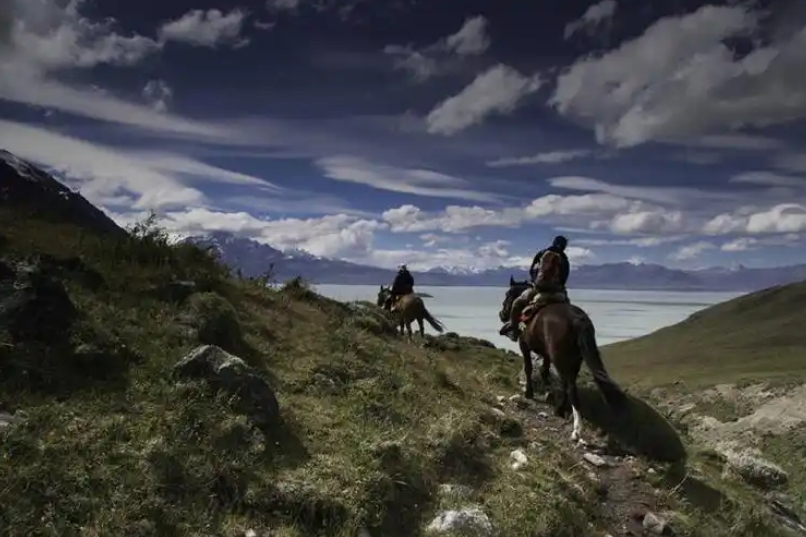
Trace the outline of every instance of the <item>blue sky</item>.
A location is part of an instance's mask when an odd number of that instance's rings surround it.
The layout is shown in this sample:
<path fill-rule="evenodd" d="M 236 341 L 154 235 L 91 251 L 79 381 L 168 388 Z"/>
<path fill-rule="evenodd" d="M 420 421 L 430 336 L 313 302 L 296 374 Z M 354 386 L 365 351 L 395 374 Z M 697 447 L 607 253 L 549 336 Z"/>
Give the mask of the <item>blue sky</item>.
<path fill-rule="evenodd" d="M 108 2 L 84 0 L 12 0 L 0 3 L 0 146 L 49 168 L 124 225 L 155 211 L 171 231 L 183 235 L 225 230 L 282 248 L 302 248 L 314 254 L 391 267 L 402 261 L 415 268 L 520 266 L 559 231 L 569 237 L 573 263 L 652 262 L 687 268 L 721 265 L 768 266 L 806 261 L 806 4 L 798 1 L 722 2 L 610 0 L 553 2 L 473 0 L 281 0 L 238 2 L 195 0 Z"/>

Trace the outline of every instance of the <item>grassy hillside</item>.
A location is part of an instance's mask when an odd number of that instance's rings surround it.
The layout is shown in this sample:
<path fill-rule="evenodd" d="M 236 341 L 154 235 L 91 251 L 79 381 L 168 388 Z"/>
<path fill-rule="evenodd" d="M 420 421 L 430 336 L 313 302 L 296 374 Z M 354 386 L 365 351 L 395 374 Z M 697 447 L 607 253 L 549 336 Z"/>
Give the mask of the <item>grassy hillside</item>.
<path fill-rule="evenodd" d="M 340 303 L 318 296 L 297 280 L 271 290 L 262 281 L 235 279 L 209 256 L 191 245 L 169 246 L 158 229 L 145 225 L 135 228 L 131 238 L 99 237 L 70 225 L 26 219 L 0 208 L 0 300 L 17 292 L 10 281 L 33 265 L 50 274 L 27 305 L 32 316 L 0 317 L 0 419 L 13 422 L 0 430 L 0 534 L 11 536 L 295 536 L 405 537 L 423 534 L 429 522 L 443 510 L 478 504 L 500 537 L 573 537 L 613 535 L 636 524 L 632 511 L 652 509 L 671 521 L 678 535 L 718 537 L 776 535 L 760 494 L 746 488 L 730 489 L 717 509 L 685 495 L 680 476 L 696 470 L 683 462 L 669 466 L 627 456 L 616 447 L 600 450 L 608 464 L 595 469 L 568 440 L 570 424 L 545 413 L 551 409 L 508 398 L 518 392 L 519 359 L 482 341 L 450 335 L 410 342 L 391 334 L 389 320 L 375 307 Z M 201 343 L 216 345 L 242 358 L 252 369 L 250 389 L 232 397 L 202 380 L 179 380 L 173 366 Z M 275 390 L 280 416 L 260 422 L 248 402 L 265 382 Z M 651 440 L 652 430 L 647 420 L 626 424 Z M 521 450 L 529 462 L 514 470 L 512 450 Z M 587 407 L 601 405 L 596 393 L 586 391 Z"/>
<path fill-rule="evenodd" d="M 603 350 L 606 362 L 617 377 L 639 386 L 658 386 L 680 381 L 692 388 L 703 387 L 721 383 L 755 381 L 803 381 L 806 377 L 806 281 L 758 291 L 708 308 L 694 314 L 678 324 L 663 328 L 645 336 L 606 346 Z"/>

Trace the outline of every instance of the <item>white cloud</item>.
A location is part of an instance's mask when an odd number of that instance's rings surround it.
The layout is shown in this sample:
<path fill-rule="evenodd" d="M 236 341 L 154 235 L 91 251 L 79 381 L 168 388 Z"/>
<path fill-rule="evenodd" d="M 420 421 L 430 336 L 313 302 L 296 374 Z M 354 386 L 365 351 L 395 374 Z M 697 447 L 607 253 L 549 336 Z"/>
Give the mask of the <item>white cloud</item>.
<path fill-rule="evenodd" d="M 704 241 L 699 241 L 682 247 L 670 255 L 670 259 L 678 261 L 685 261 L 694 259 L 698 257 L 704 252 L 715 248 L 714 244 Z"/>
<path fill-rule="evenodd" d="M 0 46 L 0 60 L 5 64 L 25 65 L 37 71 L 43 71 L 67 68 L 88 68 L 103 64 L 124 66 L 133 65 L 149 55 L 159 51 L 161 45 L 153 39 L 136 34 L 127 36 L 115 32 L 115 21 L 111 19 L 95 22 L 83 17 L 80 12 L 85 0 L 70 0 L 66 2 L 58 2 L 50 0 L 9 0 L 0 10 L 10 20 L 6 46 Z"/>
<path fill-rule="evenodd" d="M 515 110 L 522 99 L 540 88 L 542 81 L 539 75 L 525 77 L 509 66 L 498 64 L 477 76 L 475 80 L 457 94 L 439 103 L 427 116 L 428 132 L 435 134 L 451 135 L 483 121 L 489 116 L 495 114 L 508 114 Z"/>
<path fill-rule="evenodd" d="M 444 48 L 452 51 L 459 55 L 475 55 L 483 53 L 490 47 L 490 39 L 487 33 L 488 20 L 482 16 L 476 16 L 474 17 L 468 17 L 464 22 L 460 30 L 444 39 Z"/>
<path fill-rule="evenodd" d="M 611 20 L 617 8 L 617 4 L 615 0 L 602 0 L 602 1 L 589 7 L 580 18 L 566 25 L 564 32 L 564 39 L 568 39 L 581 30 L 585 30 L 589 34 L 593 33 L 599 26 Z"/>
<path fill-rule="evenodd" d="M 561 113 L 586 122 L 595 128 L 599 141 L 620 146 L 633 146 L 652 140 L 667 140 L 748 126 L 762 127 L 806 117 L 806 71 L 802 68 L 806 63 L 806 26 L 795 32 L 772 32 L 772 41 L 737 59 L 724 40 L 732 37 L 749 35 L 757 29 L 760 17 L 743 5 L 717 7 L 707 5 L 690 14 L 662 18 L 649 27 L 642 35 L 600 56 L 580 59 L 561 75 L 551 102 Z"/>
<path fill-rule="evenodd" d="M 158 112 L 166 112 L 169 105 L 173 97 L 173 92 L 170 86 L 163 80 L 159 79 L 149 81 L 143 89 L 143 98 Z"/>
<path fill-rule="evenodd" d="M 90 68 L 102 64 L 129 66 L 160 50 L 163 44 L 137 34 L 126 36 L 116 33 L 114 20 L 108 19 L 101 23 L 86 20 L 81 11 L 85 3 L 81 0 L 58 3 L 52 0 L 13 0 L 0 8 L 11 19 L 11 27 L 4 44 L 0 44 L 0 99 L 80 115 L 91 118 L 176 135 L 190 135 L 223 141 L 232 139 L 233 133 L 227 129 L 157 111 L 150 107 L 123 100 L 93 88 L 80 88 L 62 83 L 53 77 L 65 70 Z"/>
<path fill-rule="evenodd" d="M 316 164 L 327 178 L 364 185 L 379 189 L 428 197 L 437 197 L 483 201 L 494 201 L 498 196 L 482 192 L 471 190 L 471 184 L 463 179 L 425 169 L 408 169 L 372 163 L 363 158 L 350 156 L 334 156 L 317 159 Z"/>
<path fill-rule="evenodd" d="M 638 202 L 606 194 L 594 194 L 563 196 L 551 194 L 535 199 L 525 206 L 491 209 L 478 206 L 448 206 L 442 211 L 430 213 L 412 205 L 405 205 L 386 210 L 382 215 L 382 219 L 389 224 L 391 232 L 412 232 L 441 231 L 445 233 L 459 233 L 473 228 L 486 227 L 503 227 L 516 228 L 527 222 L 544 221 L 555 221 L 559 219 L 593 220 L 592 226 L 602 218 L 613 219 L 613 223 L 606 219 L 604 225 L 620 233 L 634 233 L 658 231 L 656 223 L 650 219 L 642 219 L 629 230 L 623 220 L 645 206 Z"/>
<path fill-rule="evenodd" d="M 457 57 L 475 56 L 483 53 L 490 47 L 490 39 L 487 33 L 488 20 L 482 16 L 467 17 L 461 28 L 456 32 L 420 49 L 416 48 L 412 45 L 388 45 L 383 49 L 384 53 L 395 57 L 394 68 L 408 71 L 416 81 L 423 82 L 433 77 L 446 72 L 456 65 L 455 61 Z"/>
<path fill-rule="evenodd" d="M 225 14 L 216 8 L 205 11 L 199 9 L 191 10 L 178 19 L 166 23 L 158 30 L 161 41 L 173 41 L 195 46 L 214 48 L 225 45 L 235 48 L 240 48 L 249 44 L 249 39 L 241 35 L 247 13 L 241 9 L 235 8 Z"/>
<path fill-rule="evenodd" d="M 502 167 L 517 166 L 537 164 L 558 164 L 589 156 L 593 153 L 591 150 L 583 149 L 575 150 L 562 150 L 540 153 L 527 157 L 502 158 L 487 162 L 487 166 L 494 167 Z"/>
<path fill-rule="evenodd" d="M 782 203 L 763 210 L 743 211 L 738 211 L 731 213 L 722 213 L 709 220 L 703 227 L 703 233 L 707 235 L 723 235 L 740 233 L 751 234 L 791 234 L 806 231 L 806 205 L 795 203 Z"/>
<path fill-rule="evenodd" d="M 101 205 L 123 206 L 138 209 L 154 209 L 203 203 L 205 198 L 202 192 L 189 184 L 199 180 L 256 187 L 255 194 L 271 195 L 280 192 L 275 186 L 258 178 L 219 168 L 181 156 L 162 153 L 123 152 L 27 125 L 0 120 L 0 145 L 21 157 L 51 168 L 66 175 L 71 183 L 80 187 L 80 192 L 92 202 Z"/>
<path fill-rule="evenodd" d="M 270 245 L 282 250 L 293 249 L 303 249 L 314 255 L 338 258 L 359 258 L 367 256 L 372 250 L 374 232 L 385 227 L 383 223 L 371 220 L 359 219 L 349 215 L 341 214 L 326 215 L 321 217 L 304 219 L 291 218 L 277 219 L 262 219 L 245 212 L 226 212 L 211 210 L 204 208 L 193 208 L 183 211 L 164 212 L 161 222 L 168 230 L 181 235 L 189 235 L 202 234 L 217 230 L 226 231 Z"/>
<path fill-rule="evenodd" d="M 267 0 L 266 5 L 267 9 L 274 10 L 296 10 L 303 2 L 303 0 Z"/>
<path fill-rule="evenodd" d="M 751 237 L 741 237 L 736 239 L 732 240 L 721 245 L 720 250 L 727 252 L 738 252 L 745 251 L 750 249 L 758 243 L 758 239 Z"/>

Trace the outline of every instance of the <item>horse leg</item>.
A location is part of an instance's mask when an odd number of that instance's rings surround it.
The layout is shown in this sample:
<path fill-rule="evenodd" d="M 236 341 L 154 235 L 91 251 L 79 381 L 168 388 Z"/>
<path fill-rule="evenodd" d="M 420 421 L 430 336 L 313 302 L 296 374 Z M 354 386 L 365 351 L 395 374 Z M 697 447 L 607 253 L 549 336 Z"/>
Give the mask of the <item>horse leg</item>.
<path fill-rule="evenodd" d="M 422 338 L 424 338 L 425 334 L 424 333 L 424 321 L 422 317 L 417 318 L 417 320 L 418 325 L 419 329 L 419 333 Z"/>
<path fill-rule="evenodd" d="M 523 364 L 525 379 L 525 386 L 524 397 L 528 399 L 534 399 L 534 391 L 532 379 L 533 369 L 531 351 L 522 339 L 518 341 L 523 360 Z"/>
<path fill-rule="evenodd" d="M 573 416 L 573 427 L 571 436 L 571 440 L 574 442 L 585 443 L 581 436 L 582 430 L 582 418 L 579 410 L 580 402 L 577 387 L 576 378 L 572 378 L 567 384 L 567 389 Z"/>
<path fill-rule="evenodd" d="M 413 337 L 412 328 L 411 326 L 412 320 L 407 318 L 405 323 L 408 337 L 410 339 Z"/>

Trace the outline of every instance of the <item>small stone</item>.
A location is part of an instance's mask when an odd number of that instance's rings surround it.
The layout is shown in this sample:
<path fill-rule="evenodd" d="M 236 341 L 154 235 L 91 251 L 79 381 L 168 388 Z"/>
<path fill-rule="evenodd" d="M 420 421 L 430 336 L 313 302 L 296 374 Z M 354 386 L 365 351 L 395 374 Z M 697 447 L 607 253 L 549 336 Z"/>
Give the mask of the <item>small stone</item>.
<path fill-rule="evenodd" d="M 644 529 L 653 534 L 658 535 L 667 535 L 671 532 L 666 521 L 655 514 L 651 512 L 648 512 L 644 515 L 642 524 Z"/>
<path fill-rule="evenodd" d="M 471 535 L 475 537 L 486 537 L 494 534 L 493 526 L 487 515 L 479 507 L 469 507 L 459 510 L 454 510 L 444 511 L 437 515 L 429 524 L 426 528 L 426 532 L 431 533 L 440 533 L 458 535 Z"/>
<path fill-rule="evenodd" d="M 537 418 L 540 419 L 545 420 L 549 419 L 549 417 L 548 413 L 542 411 L 537 414 Z"/>
<path fill-rule="evenodd" d="M 651 475 L 656 475 L 657 473 L 657 471 L 653 468 L 650 467 L 647 471 L 648 474 Z"/>
<path fill-rule="evenodd" d="M 252 529 L 245 530 L 244 537 L 258 537 L 258 535 L 256 531 Z"/>
<path fill-rule="evenodd" d="M 490 408 L 491 413 L 500 418 L 505 418 L 507 415 L 504 411 L 498 408 L 494 407 Z"/>
<path fill-rule="evenodd" d="M 588 452 L 583 455 L 583 459 L 587 462 L 597 467 L 604 467 L 608 466 L 607 461 L 602 457 L 593 453 Z"/>
<path fill-rule="evenodd" d="M 524 466 L 528 463 L 528 459 L 525 454 L 521 449 L 517 449 L 511 452 L 510 457 L 512 460 L 511 468 L 514 470 L 518 470 Z"/>

